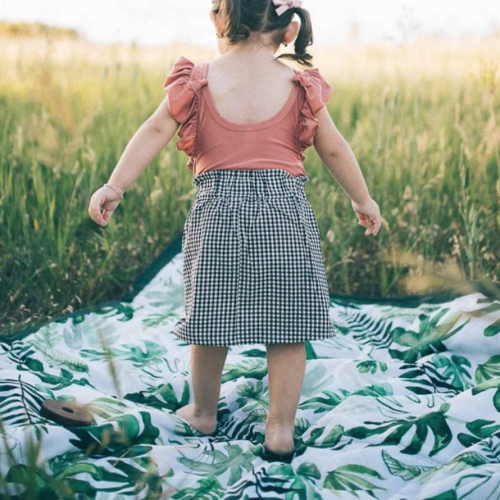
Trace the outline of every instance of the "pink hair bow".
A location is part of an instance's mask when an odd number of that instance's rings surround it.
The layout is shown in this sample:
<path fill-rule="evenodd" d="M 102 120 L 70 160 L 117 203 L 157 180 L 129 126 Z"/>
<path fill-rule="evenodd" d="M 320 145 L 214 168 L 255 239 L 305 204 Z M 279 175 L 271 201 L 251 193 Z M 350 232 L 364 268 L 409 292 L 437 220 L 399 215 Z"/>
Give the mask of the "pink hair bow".
<path fill-rule="evenodd" d="M 279 7 L 276 10 L 277 15 L 279 16 L 281 15 L 290 8 L 299 8 L 303 5 L 301 0 L 273 0 L 274 5 Z"/>

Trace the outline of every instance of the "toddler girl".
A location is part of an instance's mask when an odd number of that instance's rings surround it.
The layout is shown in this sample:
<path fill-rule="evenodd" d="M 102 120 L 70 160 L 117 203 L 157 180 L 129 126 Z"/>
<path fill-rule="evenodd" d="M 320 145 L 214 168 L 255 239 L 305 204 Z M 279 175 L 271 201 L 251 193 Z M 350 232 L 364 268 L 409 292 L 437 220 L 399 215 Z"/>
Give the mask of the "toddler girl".
<path fill-rule="evenodd" d="M 165 82 L 166 98 L 134 135 L 106 184 L 93 194 L 89 209 L 90 216 L 99 224 L 107 225 L 124 192 L 173 137 L 179 126 L 177 148 L 189 156 L 187 167 L 193 171 L 193 184 L 198 188 L 196 198 L 186 220 L 182 240 L 185 315 L 174 326 L 173 333 L 181 340 L 191 345 L 191 361 L 194 401 L 175 412 L 202 434 L 214 434 L 217 426 L 217 412 L 222 372 L 229 345 L 260 344 L 266 345 L 269 385 L 269 409 L 266 421 L 264 450 L 266 458 L 290 461 L 294 450 L 294 423 L 305 371 L 305 341 L 334 338 L 337 333 L 329 316 L 330 301 L 316 217 L 303 189 L 309 179 L 304 168 L 304 150 L 313 145 L 324 163 L 349 197 L 360 224 L 367 228 L 365 234 L 377 235 L 381 222 L 379 207 L 370 196 L 358 164 L 349 146 L 334 125 L 326 106 L 333 89 L 312 64 L 307 49 L 313 39 L 310 15 L 299 0 L 214 0 L 210 13 L 222 55 L 209 62 L 195 63 L 181 56 L 172 67 Z M 274 57 L 279 47 L 293 42 L 295 51 Z M 298 71 L 281 62 L 284 57 L 307 67 Z M 300 24 L 292 18 L 295 13 L 300 19 Z"/>

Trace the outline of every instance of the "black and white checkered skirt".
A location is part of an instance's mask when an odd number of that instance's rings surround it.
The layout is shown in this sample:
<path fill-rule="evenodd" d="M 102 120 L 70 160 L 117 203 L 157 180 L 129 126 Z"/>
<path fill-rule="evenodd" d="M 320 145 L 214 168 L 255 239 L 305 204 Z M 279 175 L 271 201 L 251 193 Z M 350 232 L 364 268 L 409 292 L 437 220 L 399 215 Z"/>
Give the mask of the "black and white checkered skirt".
<path fill-rule="evenodd" d="M 187 217 L 182 238 L 183 276 L 185 299 L 185 315 L 174 326 L 173 333 L 180 339 L 191 344 L 218 346 L 303 342 L 334 337 L 337 332 L 329 316 L 330 301 L 316 217 L 304 191 L 308 176 L 294 176 L 282 169 L 248 170 L 213 170 L 195 176 L 192 182 L 198 189 L 195 201 Z"/>

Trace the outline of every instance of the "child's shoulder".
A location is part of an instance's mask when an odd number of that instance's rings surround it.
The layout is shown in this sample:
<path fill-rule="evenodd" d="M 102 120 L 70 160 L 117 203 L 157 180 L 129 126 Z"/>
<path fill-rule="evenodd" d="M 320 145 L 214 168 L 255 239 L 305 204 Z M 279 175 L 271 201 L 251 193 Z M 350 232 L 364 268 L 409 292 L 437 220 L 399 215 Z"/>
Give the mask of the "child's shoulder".
<path fill-rule="evenodd" d="M 329 100 L 333 92 L 333 88 L 323 76 L 317 67 L 312 68 L 306 68 L 302 70 L 296 70 L 293 79 L 299 83 L 304 88 L 306 99 L 315 115 Z"/>
<path fill-rule="evenodd" d="M 207 82 L 204 76 L 203 67 L 201 64 L 196 64 L 188 58 L 184 56 L 180 56 L 173 64 L 169 71 L 163 86 L 164 90 L 167 94 L 167 101 L 170 113 L 179 123 L 194 123 L 197 113 L 199 89 Z"/>
<path fill-rule="evenodd" d="M 202 79 L 202 71 L 201 64 L 196 64 L 191 60 L 185 56 L 181 55 L 172 65 L 170 69 L 166 80 L 164 86 L 165 87 L 175 82 L 181 83 L 194 78 Z"/>
<path fill-rule="evenodd" d="M 332 94 L 332 87 L 322 75 L 318 68 L 307 68 L 301 71 L 296 71 L 294 78 L 300 85 L 303 90 L 303 98 L 300 110 L 298 141 L 302 159 L 305 159 L 303 151 L 314 144 L 316 130 L 319 124 L 319 120 L 316 116 L 322 108 L 326 106 Z"/>

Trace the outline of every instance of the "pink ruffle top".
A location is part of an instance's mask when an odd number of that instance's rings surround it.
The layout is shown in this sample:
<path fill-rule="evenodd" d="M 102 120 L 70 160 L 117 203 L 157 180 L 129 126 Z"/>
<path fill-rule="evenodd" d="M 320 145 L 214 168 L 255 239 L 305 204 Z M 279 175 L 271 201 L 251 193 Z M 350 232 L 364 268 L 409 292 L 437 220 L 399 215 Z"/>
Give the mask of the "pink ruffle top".
<path fill-rule="evenodd" d="M 311 68 L 300 71 L 295 70 L 292 79 L 296 84 L 288 99 L 278 113 L 265 121 L 250 124 L 232 123 L 223 118 L 218 112 L 207 85 L 208 63 L 195 64 L 182 55 L 174 64 L 164 84 L 164 89 L 167 93 L 167 103 L 170 113 L 180 125 L 176 147 L 187 154 L 189 158 L 187 166 L 197 175 L 210 170 L 221 169 L 263 169 L 280 168 L 286 170 L 293 176 L 306 175 L 304 168 L 305 150 L 313 145 L 316 129 L 319 125 L 319 121 L 315 116 L 322 107 L 326 105 L 332 93 L 332 88 L 324 79 L 317 68 Z"/>

